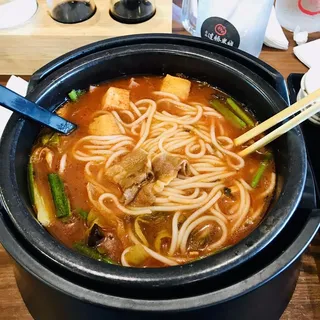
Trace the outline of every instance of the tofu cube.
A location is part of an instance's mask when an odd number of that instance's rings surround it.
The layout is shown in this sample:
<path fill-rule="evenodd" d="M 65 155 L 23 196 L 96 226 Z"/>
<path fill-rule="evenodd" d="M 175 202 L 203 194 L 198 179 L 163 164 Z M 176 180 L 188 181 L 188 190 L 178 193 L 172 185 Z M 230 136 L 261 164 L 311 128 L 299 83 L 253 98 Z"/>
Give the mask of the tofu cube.
<path fill-rule="evenodd" d="M 102 103 L 103 109 L 110 110 L 126 110 L 130 109 L 130 91 L 128 90 L 114 87 L 110 87 L 105 94 L 102 99 Z"/>
<path fill-rule="evenodd" d="M 191 82 L 188 80 L 182 78 L 176 77 L 170 75 L 166 75 L 162 82 L 161 91 L 174 94 L 177 96 L 182 100 L 187 100 L 189 95 L 191 86 Z"/>
<path fill-rule="evenodd" d="M 108 113 L 102 115 L 95 118 L 91 124 L 89 126 L 89 130 L 88 130 L 90 135 L 106 136 L 111 135 L 117 135 L 121 134 L 121 132 L 112 113 L 108 112 Z"/>

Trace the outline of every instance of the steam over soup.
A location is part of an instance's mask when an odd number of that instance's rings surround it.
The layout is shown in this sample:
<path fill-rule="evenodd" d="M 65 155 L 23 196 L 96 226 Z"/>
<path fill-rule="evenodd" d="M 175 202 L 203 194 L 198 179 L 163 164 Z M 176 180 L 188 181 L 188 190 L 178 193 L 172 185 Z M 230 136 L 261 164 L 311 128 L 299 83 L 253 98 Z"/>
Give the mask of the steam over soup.
<path fill-rule="evenodd" d="M 275 170 L 271 151 L 265 148 L 245 158 L 239 157 L 238 152 L 247 146 L 234 147 L 233 139 L 251 128 L 256 122 L 252 115 L 230 97 L 207 84 L 167 75 L 166 77 L 140 77 L 118 80 L 96 87 L 91 86 L 87 92 L 73 90 L 69 95 L 70 100 L 57 113 L 78 125 L 78 129 L 69 136 L 63 136 L 44 129 L 33 147 L 29 165 L 30 195 L 39 221 L 55 237 L 67 246 L 93 258 L 109 263 L 135 267 L 162 267 L 183 264 L 218 252 L 242 239 L 257 226 L 267 209 L 275 187 Z"/>

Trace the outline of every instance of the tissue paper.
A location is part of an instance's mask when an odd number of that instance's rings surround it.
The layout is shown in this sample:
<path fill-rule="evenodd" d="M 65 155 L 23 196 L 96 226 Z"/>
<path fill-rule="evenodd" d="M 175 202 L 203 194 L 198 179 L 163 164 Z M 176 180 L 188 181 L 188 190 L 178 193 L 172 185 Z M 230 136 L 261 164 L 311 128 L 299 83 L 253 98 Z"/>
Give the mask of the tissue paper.
<path fill-rule="evenodd" d="M 293 49 L 294 53 L 299 60 L 304 63 L 307 67 L 311 68 L 312 67 L 316 67 L 320 65 L 320 59 L 319 61 L 320 53 L 320 39 L 315 40 L 302 45 L 294 47 Z"/>

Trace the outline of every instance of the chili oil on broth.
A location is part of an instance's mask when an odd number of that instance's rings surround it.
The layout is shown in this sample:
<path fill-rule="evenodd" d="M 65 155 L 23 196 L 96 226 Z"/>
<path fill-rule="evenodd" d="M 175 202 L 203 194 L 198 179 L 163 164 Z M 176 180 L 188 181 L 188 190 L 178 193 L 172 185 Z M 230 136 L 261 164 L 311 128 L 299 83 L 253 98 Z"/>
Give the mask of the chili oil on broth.
<path fill-rule="evenodd" d="M 194 174 L 184 176 L 179 171 L 170 183 L 158 192 L 153 192 L 157 199 L 157 203 L 141 205 L 132 202 L 127 205 L 123 204 L 123 190 L 118 184 L 106 177 L 104 168 L 111 155 L 103 155 L 105 148 L 104 144 L 78 143 L 84 138 L 89 136 L 89 125 L 98 117 L 104 114 L 102 100 L 107 91 L 111 87 L 130 90 L 130 101 L 136 103 L 146 98 L 155 101 L 173 98 L 153 93 L 160 90 L 164 77 L 135 77 L 133 87 L 131 78 L 113 81 L 96 87 L 92 87 L 75 102 L 67 102 L 58 112 L 61 116 L 78 125 L 78 129 L 69 136 L 59 136 L 58 146 L 43 145 L 40 138 L 49 131 L 44 131 L 33 148 L 31 159 L 33 169 L 34 183 L 47 206 L 49 222 L 44 225 L 52 235 L 69 247 L 74 247 L 81 252 L 99 260 L 109 259 L 108 262 L 135 267 L 161 267 L 186 263 L 219 251 L 240 241 L 258 225 L 267 209 L 273 193 L 275 181 L 275 167 L 272 159 L 267 167 L 257 187 L 251 188 L 250 184 L 261 164 L 263 155 L 255 153 L 246 157 L 244 166 L 237 170 L 230 168 L 230 157 L 220 152 L 209 142 L 219 167 L 226 167 L 222 172 L 235 172 L 231 176 L 219 179 L 204 179 L 203 185 L 222 185 L 214 195 L 217 199 L 211 206 L 188 224 L 188 218 L 207 203 L 193 209 L 182 209 L 187 205 L 194 202 L 206 193 L 208 196 L 215 187 L 175 189 L 183 184 L 183 180 L 192 178 Z M 213 110 L 200 118 L 201 124 L 195 123 L 193 127 L 200 130 L 207 128 L 207 137 L 210 137 L 210 129 L 213 123 L 216 137 L 222 136 L 230 139 L 220 140 L 222 146 L 249 129 L 238 128 L 221 116 L 211 115 L 218 112 Z M 187 100 L 179 102 L 186 104 L 209 106 L 209 101 L 217 98 L 225 104 L 226 95 L 213 87 L 196 81 L 191 81 L 191 87 Z M 51 173 L 58 174 L 63 182 L 64 190 L 69 200 L 71 215 L 59 219 L 55 215 L 56 208 L 52 197 L 47 177 Z M 171 102 L 157 103 L 156 112 L 162 114 L 188 118 L 196 116 L 194 111 L 187 117 L 183 105 L 177 107 Z M 132 152 L 141 137 L 127 130 L 125 135 L 132 142 L 125 147 L 128 152 L 116 157 L 109 167 L 121 163 L 122 159 Z M 201 170 L 202 161 L 186 157 L 185 146 L 172 151 L 178 158 L 187 159 L 190 166 L 198 168 L 200 174 L 211 174 Z M 179 200 L 180 210 L 162 211 L 158 208 L 150 214 L 138 214 L 139 209 L 163 206 L 170 207 L 176 196 Z M 105 160 L 89 161 L 76 160 L 74 147 L 79 144 L 79 154 L 88 154 L 88 150 L 96 150 L 94 157 L 105 157 Z M 201 138 L 191 130 L 189 124 L 175 144 L 188 139 L 191 134 L 197 144 Z M 122 122 L 129 123 L 138 120 L 138 115 L 130 108 L 133 119 L 125 112 L 117 112 Z M 182 230 L 190 232 L 184 247 L 176 245 L 174 251 L 171 245 L 173 240 L 179 243 L 183 240 Z M 141 114 L 150 109 L 150 103 L 140 103 Z M 113 194 L 118 202 L 108 197 L 99 202 L 103 194 Z M 234 146 L 227 150 L 237 153 L 243 148 Z M 222 237 L 226 238 L 219 245 L 208 251 L 211 246 L 220 241 Z M 200 222 L 190 231 L 190 225 L 200 218 Z M 146 143 L 145 151 L 150 156 L 150 144 Z M 240 219 L 239 207 L 247 211 Z M 124 213 L 121 208 L 129 208 L 131 214 Z M 205 157 L 213 156 L 206 148 Z M 153 119 L 153 123 L 160 125 L 161 121 Z M 84 218 L 80 212 L 85 212 L 89 215 Z M 153 139 L 165 131 L 160 131 Z M 199 152 L 200 147 L 193 150 Z M 143 144 L 137 149 L 143 149 Z M 96 139 L 103 139 L 102 135 Z M 143 122 L 147 122 L 148 116 Z"/>

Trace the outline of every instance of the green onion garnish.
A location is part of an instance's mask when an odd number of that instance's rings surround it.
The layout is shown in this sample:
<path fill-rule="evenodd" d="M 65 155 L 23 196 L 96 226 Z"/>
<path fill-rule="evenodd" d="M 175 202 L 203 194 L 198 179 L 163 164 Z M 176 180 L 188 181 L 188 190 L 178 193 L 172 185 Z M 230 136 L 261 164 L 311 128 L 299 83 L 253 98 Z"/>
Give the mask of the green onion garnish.
<path fill-rule="evenodd" d="M 239 106 L 236 103 L 233 99 L 229 98 L 227 98 L 227 102 L 235 114 L 246 123 L 249 127 L 253 127 L 254 126 L 254 122 L 253 121 L 243 109 Z"/>
<path fill-rule="evenodd" d="M 230 110 L 223 104 L 220 101 L 216 100 L 212 100 L 211 102 L 210 100 L 210 105 L 217 111 L 223 115 L 227 120 L 233 123 L 236 127 L 241 128 L 245 128 L 247 127 L 246 123 L 242 120 Z"/>
<path fill-rule="evenodd" d="M 261 162 L 259 167 L 254 176 L 252 180 L 251 185 L 252 188 L 256 188 L 258 185 L 266 169 L 270 163 L 270 161 L 272 158 L 272 154 L 273 153 L 269 152 L 267 153 L 266 153 L 262 161 Z"/>
<path fill-rule="evenodd" d="M 61 179 L 58 174 L 54 173 L 52 173 L 48 175 L 48 179 L 54 204 L 56 209 L 56 217 L 58 218 L 62 218 L 70 215 L 71 213 L 69 200 L 65 192 L 63 181 Z"/>

